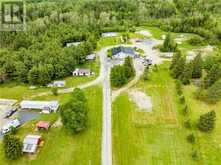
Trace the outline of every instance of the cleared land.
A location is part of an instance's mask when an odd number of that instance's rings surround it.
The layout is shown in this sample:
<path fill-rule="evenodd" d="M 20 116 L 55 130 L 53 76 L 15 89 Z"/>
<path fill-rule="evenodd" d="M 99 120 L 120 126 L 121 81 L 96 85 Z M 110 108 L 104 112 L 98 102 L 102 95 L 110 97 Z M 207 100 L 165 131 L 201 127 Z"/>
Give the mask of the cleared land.
<path fill-rule="evenodd" d="M 175 92 L 173 80 L 170 78 L 168 70 L 168 64 L 164 64 L 159 67 L 158 72 L 154 72 L 152 73 L 149 81 L 145 82 L 142 79 L 135 87 L 145 92 L 152 97 L 153 105 L 153 112 L 151 113 L 137 111 L 137 107 L 130 101 L 128 95 L 125 93 L 118 97 L 113 104 L 113 161 L 115 165 L 139 165 L 144 164 L 159 165 L 172 164 L 181 165 L 194 163 L 191 159 L 191 145 L 187 143 L 186 138 L 188 131 L 182 125 L 179 120 L 179 114 L 177 110 L 178 107 Z"/>
<path fill-rule="evenodd" d="M 45 141 L 44 147 L 40 148 L 39 153 L 35 156 L 29 156 L 25 155 L 20 159 L 16 161 L 5 161 L 2 145 L 0 142 L 0 164 L 9 165 L 35 165 L 39 164 L 46 165 L 55 165 L 53 164 L 65 165 L 69 164 L 82 165 L 94 164 L 96 165 L 100 164 L 101 154 L 101 137 L 102 103 L 102 91 L 101 87 L 96 87 L 92 87 L 85 90 L 89 103 L 89 117 L 88 128 L 83 132 L 77 135 L 71 135 L 62 127 L 51 128 L 48 133 L 46 132 L 41 132 L 41 133 Z M 26 124 L 21 128 L 19 130 L 17 136 L 22 139 L 26 134 L 30 133 L 34 133 L 35 125 L 36 121 L 31 121 Z M 58 118 L 58 114 L 51 114 L 49 115 L 44 115 L 40 118 L 46 120 L 54 121 Z M 71 96 L 68 94 L 57 96 L 56 98 L 63 103 Z M 55 96 L 51 96 L 46 99 L 51 99 L 55 97 Z"/>

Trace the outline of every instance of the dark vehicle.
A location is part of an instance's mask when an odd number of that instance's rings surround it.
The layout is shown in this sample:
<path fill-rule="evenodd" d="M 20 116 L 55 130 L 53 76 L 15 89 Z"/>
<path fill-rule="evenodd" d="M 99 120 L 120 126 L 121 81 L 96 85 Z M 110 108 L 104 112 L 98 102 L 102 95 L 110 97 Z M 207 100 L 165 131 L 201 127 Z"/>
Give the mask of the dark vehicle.
<path fill-rule="evenodd" d="M 16 108 L 12 108 L 14 109 L 9 109 L 11 110 L 7 111 L 4 118 L 8 118 L 14 114 L 17 110 Z"/>

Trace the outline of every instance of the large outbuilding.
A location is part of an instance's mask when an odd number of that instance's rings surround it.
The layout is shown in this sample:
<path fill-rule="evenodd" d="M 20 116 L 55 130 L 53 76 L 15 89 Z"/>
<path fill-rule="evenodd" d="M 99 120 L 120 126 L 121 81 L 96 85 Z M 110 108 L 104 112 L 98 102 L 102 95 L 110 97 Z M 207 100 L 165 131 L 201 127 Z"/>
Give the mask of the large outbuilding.
<path fill-rule="evenodd" d="M 44 113 L 56 112 L 58 110 L 59 106 L 59 102 L 57 101 L 35 101 L 25 100 L 21 102 L 20 105 L 21 109 L 33 109 L 42 110 L 43 114 Z"/>
<path fill-rule="evenodd" d="M 41 140 L 41 136 L 39 135 L 28 135 L 24 138 L 23 143 L 23 147 L 22 151 L 26 153 L 36 153 L 36 152 Z"/>
<path fill-rule="evenodd" d="M 56 87 L 60 88 L 65 87 L 66 83 L 66 81 L 54 81 L 54 82 L 47 85 L 47 87 Z"/>

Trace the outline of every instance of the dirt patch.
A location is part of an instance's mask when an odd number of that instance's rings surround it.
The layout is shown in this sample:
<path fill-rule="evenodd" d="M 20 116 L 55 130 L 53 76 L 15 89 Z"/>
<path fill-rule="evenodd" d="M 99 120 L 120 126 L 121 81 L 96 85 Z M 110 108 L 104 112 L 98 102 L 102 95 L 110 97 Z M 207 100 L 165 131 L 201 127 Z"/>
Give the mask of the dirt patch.
<path fill-rule="evenodd" d="M 134 32 L 137 34 L 144 35 L 142 36 L 148 37 L 152 37 L 152 35 L 149 31 L 145 30 L 141 30 L 141 31 Z"/>
<path fill-rule="evenodd" d="M 140 110 L 148 112 L 152 112 L 152 104 L 151 97 L 146 95 L 146 94 L 140 91 L 136 90 L 132 90 L 130 91 L 129 92 L 129 96 L 131 101 L 132 101 L 137 105 Z"/>

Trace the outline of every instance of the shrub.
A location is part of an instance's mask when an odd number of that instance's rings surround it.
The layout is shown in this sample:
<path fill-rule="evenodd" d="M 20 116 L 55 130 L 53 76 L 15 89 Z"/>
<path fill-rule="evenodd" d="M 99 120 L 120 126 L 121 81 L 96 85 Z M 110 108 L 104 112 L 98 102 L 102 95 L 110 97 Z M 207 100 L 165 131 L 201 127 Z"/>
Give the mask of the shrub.
<path fill-rule="evenodd" d="M 188 41 L 188 43 L 194 46 L 203 45 L 204 45 L 204 41 L 202 37 L 198 36 L 195 36 L 191 37 Z"/>
<path fill-rule="evenodd" d="M 185 99 L 184 95 L 181 95 L 179 98 L 181 104 L 184 104 L 185 103 Z"/>
<path fill-rule="evenodd" d="M 192 133 L 187 136 L 187 141 L 192 144 L 194 144 L 196 139 L 195 138 L 194 134 Z"/>
<path fill-rule="evenodd" d="M 185 105 L 182 111 L 185 116 L 188 112 L 188 107 L 189 106 Z"/>
<path fill-rule="evenodd" d="M 216 115 L 215 111 L 211 111 L 205 114 L 201 115 L 197 125 L 198 125 L 199 130 L 204 132 L 208 132 L 213 130 L 215 126 Z"/>
<path fill-rule="evenodd" d="M 56 96 L 58 95 L 58 89 L 55 87 L 54 86 L 51 90 L 53 95 Z"/>
<path fill-rule="evenodd" d="M 199 160 L 200 158 L 199 154 L 197 150 L 194 150 L 191 155 L 192 159 L 195 160 Z"/>
<path fill-rule="evenodd" d="M 192 125 L 190 119 L 186 120 L 184 123 L 184 127 L 188 129 L 192 128 Z"/>

